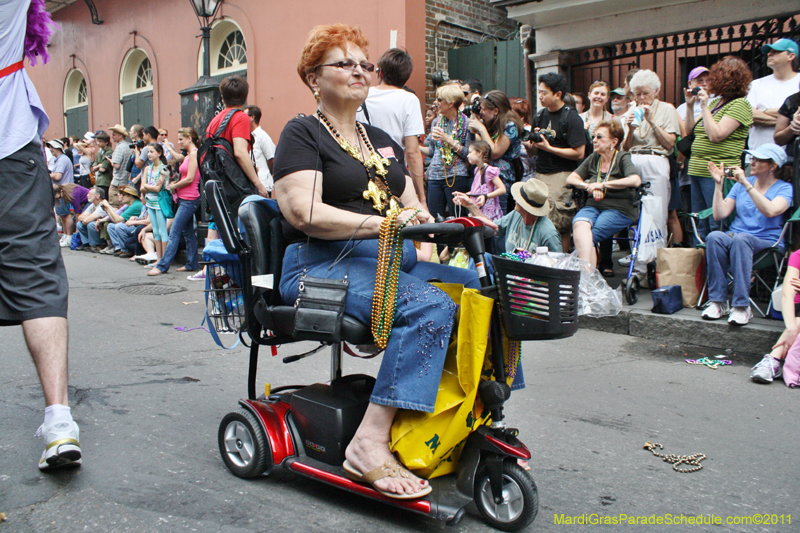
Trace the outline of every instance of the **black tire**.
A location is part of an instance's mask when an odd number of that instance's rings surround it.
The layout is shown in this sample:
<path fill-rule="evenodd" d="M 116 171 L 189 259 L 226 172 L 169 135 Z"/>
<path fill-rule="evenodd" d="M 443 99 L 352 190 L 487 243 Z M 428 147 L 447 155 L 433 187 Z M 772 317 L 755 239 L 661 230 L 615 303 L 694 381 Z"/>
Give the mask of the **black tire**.
<path fill-rule="evenodd" d="M 228 413 L 221 421 L 218 434 L 218 442 L 221 455 L 225 464 L 233 474 L 241 478 L 252 478 L 260 476 L 272 465 L 272 456 L 270 447 L 263 428 L 261 424 L 252 413 L 244 409 L 239 409 L 238 411 Z"/>
<path fill-rule="evenodd" d="M 638 300 L 639 286 L 640 288 L 638 277 L 633 273 L 626 281 L 625 292 L 625 296 L 626 300 L 629 305 L 635 305 Z"/>
<path fill-rule="evenodd" d="M 503 494 L 506 500 L 500 505 L 495 504 L 492 494 L 486 465 L 481 465 L 475 478 L 474 500 L 478 509 L 485 521 L 493 527 L 505 531 L 517 531 L 526 527 L 532 523 L 538 512 L 538 491 L 534 481 L 528 472 L 514 462 L 506 461 L 503 466 Z"/>

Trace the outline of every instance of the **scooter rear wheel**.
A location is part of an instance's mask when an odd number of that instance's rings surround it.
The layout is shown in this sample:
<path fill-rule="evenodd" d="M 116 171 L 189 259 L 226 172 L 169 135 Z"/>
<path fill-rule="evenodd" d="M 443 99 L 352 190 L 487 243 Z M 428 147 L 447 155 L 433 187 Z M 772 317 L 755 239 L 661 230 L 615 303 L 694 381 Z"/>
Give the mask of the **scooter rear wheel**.
<path fill-rule="evenodd" d="M 218 434 L 218 444 L 223 461 L 232 473 L 241 478 L 252 478 L 260 476 L 271 464 L 271 450 L 263 428 L 253 414 L 243 408 L 237 411 L 228 413 L 221 421 Z"/>
<path fill-rule="evenodd" d="M 474 500 L 479 511 L 483 517 L 491 526 L 504 531 L 517 531 L 530 525 L 538 514 L 538 491 L 535 483 L 528 472 L 515 463 L 507 461 L 503 466 L 503 503 L 497 504 L 494 500 L 491 489 L 488 471 L 485 465 L 480 468 L 475 479 Z"/>

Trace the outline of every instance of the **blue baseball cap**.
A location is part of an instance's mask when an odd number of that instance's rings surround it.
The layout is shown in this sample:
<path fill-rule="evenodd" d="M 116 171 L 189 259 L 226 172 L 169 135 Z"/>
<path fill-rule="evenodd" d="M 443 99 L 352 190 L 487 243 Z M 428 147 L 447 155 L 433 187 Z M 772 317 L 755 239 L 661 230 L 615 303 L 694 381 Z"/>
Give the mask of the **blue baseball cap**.
<path fill-rule="evenodd" d="M 745 150 L 744 152 L 755 158 L 763 160 L 773 160 L 780 168 L 787 162 L 787 155 L 783 148 L 773 143 L 766 143 L 754 150 Z"/>
<path fill-rule="evenodd" d="M 765 45 L 761 48 L 762 53 L 766 55 L 770 50 L 774 50 L 779 52 L 783 51 L 787 51 L 796 55 L 800 55 L 799 50 L 798 44 L 793 40 L 788 38 L 782 38 L 774 43 Z"/>

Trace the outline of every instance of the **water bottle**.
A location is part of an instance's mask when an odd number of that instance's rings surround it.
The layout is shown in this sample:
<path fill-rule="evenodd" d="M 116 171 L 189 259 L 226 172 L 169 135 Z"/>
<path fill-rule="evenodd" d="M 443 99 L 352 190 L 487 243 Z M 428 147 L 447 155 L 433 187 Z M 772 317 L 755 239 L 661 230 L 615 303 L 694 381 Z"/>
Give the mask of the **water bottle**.
<path fill-rule="evenodd" d="M 536 252 L 530 262 L 533 264 L 546 267 L 553 267 L 554 263 L 552 258 L 548 255 L 548 248 L 545 246 L 540 246 L 536 248 Z"/>

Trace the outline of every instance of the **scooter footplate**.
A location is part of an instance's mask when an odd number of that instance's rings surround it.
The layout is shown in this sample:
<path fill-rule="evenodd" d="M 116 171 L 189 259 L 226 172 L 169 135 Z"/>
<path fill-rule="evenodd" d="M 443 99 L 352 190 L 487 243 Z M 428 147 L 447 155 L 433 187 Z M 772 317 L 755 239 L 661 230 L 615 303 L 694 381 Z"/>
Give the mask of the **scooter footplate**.
<path fill-rule="evenodd" d="M 450 475 L 437 478 L 430 481 L 432 489 L 431 493 L 421 498 L 412 500 L 401 500 L 388 497 L 378 492 L 367 484 L 356 482 L 347 478 L 342 467 L 329 465 L 306 456 L 300 458 L 289 458 L 283 466 L 302 475 L 374 500 L 380 501 L 443 521 L 450 521 L 458 514 L 459 510 L 468 504 L 471 500 L 457 491 L 456 486 L 456 476 Z"/>

